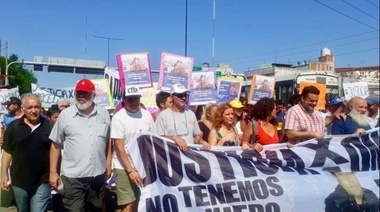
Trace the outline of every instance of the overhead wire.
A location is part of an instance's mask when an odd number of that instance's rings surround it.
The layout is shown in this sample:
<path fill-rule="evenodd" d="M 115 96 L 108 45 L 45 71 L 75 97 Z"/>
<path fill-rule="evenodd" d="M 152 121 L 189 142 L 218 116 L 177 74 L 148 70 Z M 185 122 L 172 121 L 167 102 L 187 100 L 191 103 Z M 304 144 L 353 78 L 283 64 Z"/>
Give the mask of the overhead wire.
<path fill-rule="evenodd" d="M 289 48 L 280 50 L 278 50 L 271 52 L 264 53 L 248 56 L 247 56 L 236 58 L 225 60 L 220 60 L 216 62 L 225 62 L 239 60 L 255 57 L 261 56 L 274 54 L 276 53 L 285 52 L 289 51 L 303 48 L 317 45 L 327 43 L 345 39 L 360 36 L 366 34 L 372 33 L 375 31 L 368 31 L 366 32 L 360 33 L 342 37 L 319 42 L 314 43 L 300 46 L 296 47 Z"/>
<path fill-rule="evenodd" d="M 350 6 L 363 13 L 369 16 L 378 21 L 379 21 L 379 19 L 366 12 L 355 6 L 349 3 L 344 0 L 341 0 L 341 1 Z"/>
<path fill-rule="evenodd" d="M 372 2 L 368 0 L 366 0 L 366 1 L 375 7 L 379 9 L 379 5 L 377 5 Z"/>
<path fill-rule="evenodd" d="M 373 29 L 377 31 L 378 31 L 380 30 L 367 24 L 350 16 L 338 10 L 323 3 L 317 0 L 313 0 L 316 2 L 336 12 L 359 23 Z"/>

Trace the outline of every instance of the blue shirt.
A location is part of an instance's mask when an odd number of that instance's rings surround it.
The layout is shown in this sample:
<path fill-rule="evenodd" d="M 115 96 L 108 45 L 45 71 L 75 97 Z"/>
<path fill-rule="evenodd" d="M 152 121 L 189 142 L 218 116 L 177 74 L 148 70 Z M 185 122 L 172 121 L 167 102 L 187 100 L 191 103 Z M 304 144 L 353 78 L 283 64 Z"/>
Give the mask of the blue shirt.
<path fill-rule="evenodd" d="M 350 116 L 347 116 L 346 120 L 342 120 L 338 119 L 334 120 L 332 124 L 332 130 L 331 134 L 334 135 L 353 134 L 358 128 L 362 128 L 366 130 L 370 130 L 372 128 L 368 125 L 364 126 L 360 126 L 355 122 L 354 122 Z"/>
<path fill-rule="evenodd" d="M 4 117 L 3 122 L 3 126 L 6 127 L 17 118 L 13 117 L 15 116 L 11 114 L 5 114 Z"/>
<path fill-rule="evenodd" d="M 280 111 L 280 112 L 276 114 L 276 120 L 279 122 L 284 122 L 285 118 L 285 114 L 286 115 L 284 111 Z"/>

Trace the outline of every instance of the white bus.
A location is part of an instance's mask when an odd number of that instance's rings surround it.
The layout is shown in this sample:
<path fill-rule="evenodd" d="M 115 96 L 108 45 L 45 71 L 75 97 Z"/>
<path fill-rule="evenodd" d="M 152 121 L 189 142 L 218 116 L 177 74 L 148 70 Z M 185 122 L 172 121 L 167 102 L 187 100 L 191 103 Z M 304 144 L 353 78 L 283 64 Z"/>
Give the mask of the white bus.
<path fill-rule="evenodd" d="M 299 86 L 301 81 L 303 81 L 322 84 L 326 84 L 326 100 L 329 100 L 333 98 L 341 96 L 342 85 L 341 80 L 337 75 L 325 73 L 295 73 L 293 74 L 280 75 L 275 77 L 276 81 L 274 98 L 277 100 L 280 100 L 286 104 L 288 104 L 289 99 L 293 94 L 298 93 Z M 242 90 L 242 96 L 247 97 L 249 94 L 251 84 L 251 80 L 243 81 Z"/>

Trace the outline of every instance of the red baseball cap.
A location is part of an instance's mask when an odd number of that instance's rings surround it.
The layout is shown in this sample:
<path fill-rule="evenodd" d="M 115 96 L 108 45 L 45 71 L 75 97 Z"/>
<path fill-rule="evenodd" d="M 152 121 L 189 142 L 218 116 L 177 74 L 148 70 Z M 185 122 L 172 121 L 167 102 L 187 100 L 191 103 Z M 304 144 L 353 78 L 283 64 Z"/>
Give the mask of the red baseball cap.
<path fill-rule="evenodd" d="M 90 92 L 95 91 L 95 87 L 93 83 L 90 80 L 86 79 L 81 79 L 83 80 L 79 80 L 75 88 L 75 92 L 80 91 Z"/>

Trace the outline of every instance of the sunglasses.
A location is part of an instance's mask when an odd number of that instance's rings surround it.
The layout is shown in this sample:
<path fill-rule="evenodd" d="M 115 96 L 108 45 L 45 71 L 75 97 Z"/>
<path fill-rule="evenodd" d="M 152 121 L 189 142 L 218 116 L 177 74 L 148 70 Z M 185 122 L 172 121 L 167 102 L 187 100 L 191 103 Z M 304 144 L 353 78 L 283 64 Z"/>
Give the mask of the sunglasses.
<path fill-rule="evenodd" d="M 187 98 L 188 94 L 187 93 L 184 93 L 180 94 L 172 94 L 175 96 L 181 99 L 183 98 Z"/>

